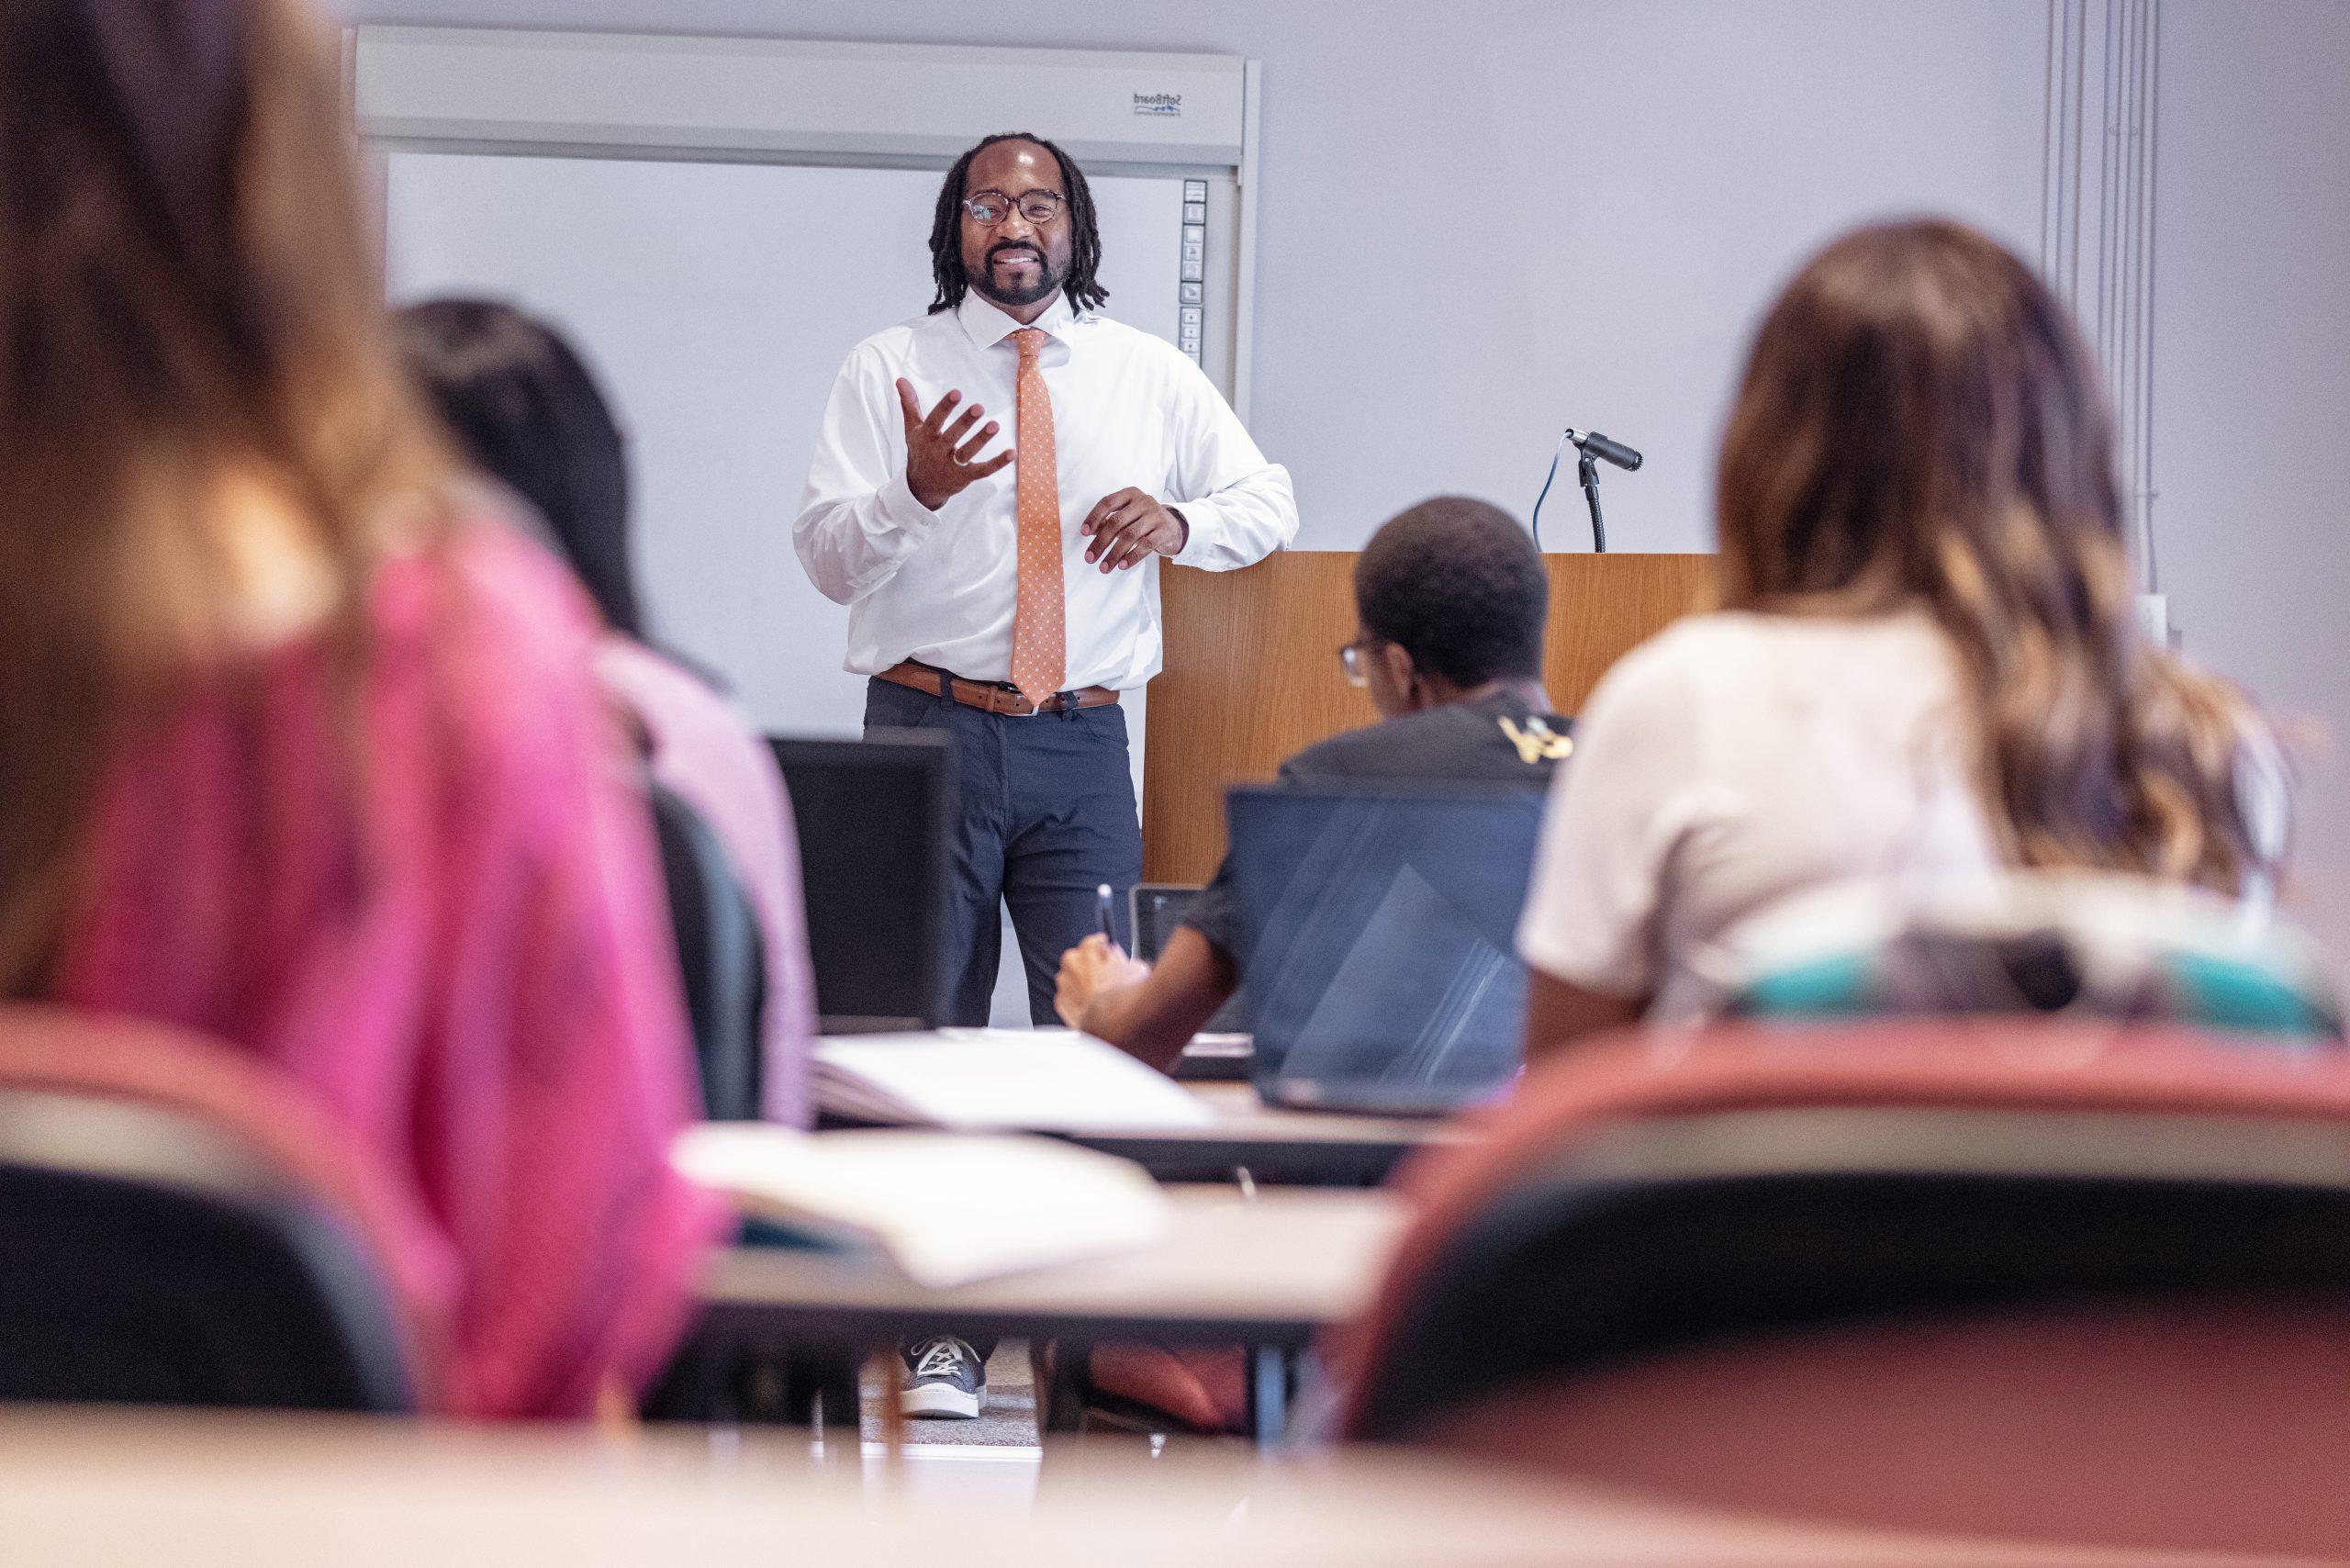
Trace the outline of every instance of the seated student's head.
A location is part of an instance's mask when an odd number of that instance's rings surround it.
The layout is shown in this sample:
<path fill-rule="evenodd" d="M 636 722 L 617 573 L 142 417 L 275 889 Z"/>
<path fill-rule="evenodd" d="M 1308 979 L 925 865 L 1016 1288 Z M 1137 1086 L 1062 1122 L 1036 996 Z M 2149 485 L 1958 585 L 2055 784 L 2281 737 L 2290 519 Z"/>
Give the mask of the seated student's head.
<path fill-rule="evenodd" d="M 396 313 L 396 330 L 409 368 L 473 463 L 531 504 L 613 629 L 640 638 L 643 631 L 631 568 L 628 525 L 629 483 L 623 439 L 610 408 L 581 357 L 554 329 L 504 302 L 451 297 L 411 306 Z"/>
<path fill-rule="evenodd" d="M 2132 573 L 2110 423 L 2093 358 L 2059 302 L 2032 269 L 1989 238 L 1946 220 L 1865 228 L 1834 242 L 1802 269 L 1762 321 L 1725 436 L 1718 477 L 1721 582 L 1728 609 L 1861 617 L 1922 608 L 1952 643 L 1972 727 L 1975 781 L 2004 855 L 2016 865 L 2132 870 L 2236 890 L 2264 858 L 2237 793 L 2238 761 L 2257 722 L 2232 691 L 2152 645 L 2135 629 Z"/>
<path fill-rule="evenodd" d="M 1461 700 L 1505 683 L 1539 683 L 1549 585 L 1540 555 L 1528 531 L 1505 512 L 1480 500 L 1450 496 L 1424 500 L 1382 525 L 1359 558 L 1354 578 L 1359 633 L 1345 654 L 1349 677 L 1367 688 L 1382 716 L 1389 717 Z"/>
<path fill-rule="evenodd" d="M 326 636 L 347 671 L 364 647 L 365 582 L 394 541 L 412 548 L 437 531 L 445 453 L 390 353 L 338 99 L 333 37 L 291 0 L 45 0 L 0 7 L 0 997 L 30 987 L 64 919 L 108 764 L 137 726 L 207 669 L 256 647 L 314 633 Z"/>

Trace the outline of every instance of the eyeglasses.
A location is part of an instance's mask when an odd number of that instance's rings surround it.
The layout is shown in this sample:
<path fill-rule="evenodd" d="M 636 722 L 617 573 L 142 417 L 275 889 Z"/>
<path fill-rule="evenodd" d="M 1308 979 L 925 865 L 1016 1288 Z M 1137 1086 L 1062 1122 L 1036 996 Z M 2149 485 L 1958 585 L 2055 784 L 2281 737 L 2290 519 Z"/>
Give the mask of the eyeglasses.
<path fill-rule="evenodd" d="M 961 204 L 968 216 L 982 227 L 991 228 L 1004 221 L 1015 206 L 1025 219 L 1033 225 L 1043 226 L 1051 222 L 1060 215 L 1066 204 L 1066 198 L 1058 193 L 1033 188 L 1015 198 L 1001 191 L 986 190 L 975 194 Z"/>
<path fill-rule="evenodd" d="M 1360 688 L 1369 685 L 1368 645 L 1364 641 L 1360 640 L 1338 647 L 1337 651 L 1346 679 L 1350 685 Z"/>

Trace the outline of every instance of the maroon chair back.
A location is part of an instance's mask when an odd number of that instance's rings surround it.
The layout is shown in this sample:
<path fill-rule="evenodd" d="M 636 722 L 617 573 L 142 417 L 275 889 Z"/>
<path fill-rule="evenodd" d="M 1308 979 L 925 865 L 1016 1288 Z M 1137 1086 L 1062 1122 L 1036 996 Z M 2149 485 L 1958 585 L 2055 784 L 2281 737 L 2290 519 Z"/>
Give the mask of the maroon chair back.
<path fill-rule="evenodd" d="M 2168 1032 L 2137 1034 L 1986 1021 L 1621 1038 L 1533 1073 L 1482 1140 L 1412 1166 L 1400 1180 L 1421 1208 L 1371 1316 L 1334 1346 L 1354 1439 L 1435 1445 L 1679 1503 L 1844 1523 L 2132 1548 L 2333 1552 L 2350 1543 L 2350 1061 Z"/>

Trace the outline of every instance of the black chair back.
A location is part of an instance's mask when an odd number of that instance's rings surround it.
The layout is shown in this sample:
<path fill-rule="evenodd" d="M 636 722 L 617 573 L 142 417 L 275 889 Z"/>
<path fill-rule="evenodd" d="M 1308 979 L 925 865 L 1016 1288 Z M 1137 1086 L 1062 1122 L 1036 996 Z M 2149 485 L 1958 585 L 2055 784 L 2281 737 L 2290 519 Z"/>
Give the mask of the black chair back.
<path fill-rule="evenodd" d="M 181 1111 L 107 1096 L 43 1089 L 0 1089 L 0 1400 L 403 1413 L 415 1409 L 413 1383 L 385 1282 L 368 1252 L 333 1208 L 222 1127 Z"/>
<path fill-rule="evenodd" d="M 688 1016 L 694 1038 L 705 1114 L 711 1120 L 757 1120 L 761 1113 L 762 1058 L 760 1025 L 766 983 L 758 918 L 720 840 L 697 812 L 678 796 L 656 782 L 650 791 Z"/>

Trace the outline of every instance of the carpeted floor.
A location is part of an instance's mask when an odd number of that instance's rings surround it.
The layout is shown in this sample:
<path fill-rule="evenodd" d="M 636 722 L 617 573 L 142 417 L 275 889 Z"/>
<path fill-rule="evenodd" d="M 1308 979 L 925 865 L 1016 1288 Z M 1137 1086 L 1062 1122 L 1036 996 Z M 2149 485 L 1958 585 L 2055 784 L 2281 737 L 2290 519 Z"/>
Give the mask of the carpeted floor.
<path fill-rule="evenodd" d="M 1026 1340 L 1004 1340 L 998 1345 L 988 1366 L 988 1395 L 978 1420 L 917 1420 L 908 1422 L 908 1440 L 915 1443 L 1034 1448 L 1038 1444 L 1035 1394 Z M 877 1442 L 882 1439 L 880 1402 L 885 1392 L 868 1370 L 863 1388 L 862 1437 Z"/>

